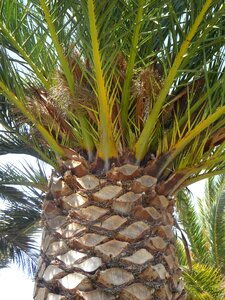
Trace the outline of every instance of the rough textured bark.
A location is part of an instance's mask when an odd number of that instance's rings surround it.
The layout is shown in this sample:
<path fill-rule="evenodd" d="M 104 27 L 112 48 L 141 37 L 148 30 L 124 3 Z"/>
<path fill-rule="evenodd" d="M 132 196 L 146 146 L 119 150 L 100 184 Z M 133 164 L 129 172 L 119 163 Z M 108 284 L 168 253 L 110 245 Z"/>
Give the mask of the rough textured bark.
<path fill-rule="evenodd" d="M 130 164 L 112 168 L 107 174 L 98 176 L 90 174 L 87 166 L 84 161 L 75 160 L 64 163 L 64 177 L 53 177 L 49 186 L 50 190 L 43 205 L 43 233 L 41 251 L 34 295 L 35 300 L 81 299 L 90 300 L 109 300 L 113 299 L 146 300 L 154 299 L 163 300 L 185 300 L 186 296 L 181 279 L 181 272 L 178 265 L 172 230 L 174 200 L 156 193 L 156 178 L 146 174 L 145 170 Z"/>

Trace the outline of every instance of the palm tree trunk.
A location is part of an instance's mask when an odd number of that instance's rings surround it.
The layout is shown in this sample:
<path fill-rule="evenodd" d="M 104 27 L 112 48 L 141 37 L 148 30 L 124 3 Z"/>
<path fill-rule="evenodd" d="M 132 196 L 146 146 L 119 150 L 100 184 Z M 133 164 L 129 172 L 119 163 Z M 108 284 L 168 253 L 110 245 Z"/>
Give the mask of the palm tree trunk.
<path fill-rule="evenodd" d="M 147 300 L 151 299 L 180 300 L 186 299 L 186 294 L 180 279 L 181 273 L 176 255 L 174 238 L 172 230 L 174 200 L 158 194 L 156 190 L 156 178 L 145 174 L 145 170 L 134 165 L 128 164 L 112 168 L 105 176 L 89 174 L 87 166 L 84 161 L 74 161 L 64 162 L 64 174 L 62 178 L 53 177 L 49 186 L 50 190 L 43 206 L 43 233 L 41 251 L 34 295 L 34 300 L 82 299 L 89 300 L 134 299 Z"/>

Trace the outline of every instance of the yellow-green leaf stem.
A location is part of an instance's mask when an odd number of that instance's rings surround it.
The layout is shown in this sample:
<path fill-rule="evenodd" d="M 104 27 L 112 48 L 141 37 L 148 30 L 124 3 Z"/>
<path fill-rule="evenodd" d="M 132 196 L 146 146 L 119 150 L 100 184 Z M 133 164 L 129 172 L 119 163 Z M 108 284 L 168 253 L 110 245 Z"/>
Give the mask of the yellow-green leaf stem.
<path fill-rule="evenodd" d="M 42 83 L 47 90 L 50 88 L 50 84 L 49 82 L 38 68 L 35 64 L 32 59 L 26 51 L 20 45 L 15 38 L 8 29 L 4 26 L 2 22 L 0 20 L 0 29 L 7 38 L 11 44 L 20 54 L 23 58 L 29 65 L 32 69 L 38 78 Z"/>
<path fill-rule="evenodd" d="M 194 129 L 190 131 L 179 141 L 173 147 L 169 152 L 167 157 L 168 157 L 163 166 L 159 172 L 158 176 L 160 176 L 167 166 L 176 158 L 178 154 L 180 154 L 187 145 L 196 137 L 203 131 L 206 129 L 217 120 L 222 116 L 225 115 L 225 106 L 221 106 L 223 107 L 218 108 L 216 112 L 211 115 L 206 119 L 200 122 Z M 225 119 L 224 122 L 225 124 Z"/>
<path fill-rule="evenodd" d="M 46 23 L 47 21 L 49 31 L 51 35 L 52 40 L 55 46 L 56 51 L 58 55 L 60 63 L 66 78 L 68 85 L 70 89 L 71 95 L 74 96 L 75 94 L 75 87 L 73 75 L 70 69 L 68 61 L 65 56 L 64 53 L 63 49 L 59 41 L 50 13 L 45 0 L 40 0 L 41 5 L 45 15 Z"/>
<path fill-rule="evenodd" d="M 204 179 L 206 179 L 210 177 L 212 177 L 223 174 L 225 173 L 225 168 L 224 168 L 220 170 L 214 170 L 216 171 L 209 172 L 202 174 L 196 176 L 189 179 L 188 179 L 181 184 L 179 188 L 179 190 L 192 184 L 200 181 Z"/>
<path fill-rule="evenodd" d="M 164 85 L 154 106 L 148 118 L 141 134 L 135 146 L 135 153 L 137 161 L 140 162 L 144 157 L 148 150 L 149 140 L 152 135 L 160 113 L 165 100 L 173 82 L 177 75 L 178 70 L 182 62 L 190 44 L 204 18 L 205 15 L 213 0 L 206 0 L 206 1 L 202 9 L 196 19 L 185 39 L 183 42 L 179 51 L 175 58 L 174 62 L 171 68 L 167 77 L 164 82 Z"/>
<path fill-rule="evenodd" d="M 5 86 L 3 82 L 0 82 L 0 88 L 7 97 L 19 110 L 22 113 L 33 123 L 46 141 L 50 146 L 53 151 L 57 154 L 62 157 L 64 156 L 64 152 L 62 149 L 55 140 L 39 121 L 36 118 L 29 109 L 26 108 L 22 101 L 19 100 L 14 93 L 13 93 Z"/>
<path fill-rule="evenodd" d="M 99 143 L 97 151 L 98 151 L 98 156 L 104 160 L 107 163 L 109 159 L 113 157 L 117 157 L 117 152 L 114 140 L 113 141 L 112 127 L 112 123 L 110 113 L 110 107 L 109 102 L 107 98 L 107 94 L 106 87 L 103 75 L 101 59 L 101 53 L 100 55 L 98 36 L 96 25 L 96 20 L 94 8 L 94 4 L 93 0 L 88 0 L 88 11 L 90 31 L 91 37 L 93 56 L 93 61 L 96 77 L 97 93 L 99 105 Z"/>
<path fill-rule="evenodd" d="M 130 97 L 130 90 L 135 62 L 139 37 L 139 34 L 141 26 L 141 21 L 143 16 L 143 12 L 145 0 L 139 0 L 138 9 L 136 17 L 134 30 L 132 40 L 132 45 L 131 45 L 129 57 L 126 71 L 125 80 L 122 93 L 121 108 L 121 113 L 122 127 L 126 133 L 127 126 L 128 116 L 129 103 Z"/>
<path fill-rule="evenodd" d="M 176 182 L 176 183 L 173 187 L 173 188 L 170 192 L 171 196 L 176 191 L 200 180 L 203 179 L 216 175 L 221 174 L 225 172 L 225 164 L 223 169 L 218 171 L 206 172 L 202 174 L 192 177 L 191 177 L 193 174 L 202 172 L 204 170 L 208 169 L 212 169 L 216 166 L 218 166 L 225 161 L 225 155 L 222 155 L 218 157 L 218 156 L 210 158 L 209 159 L 193 166 L 181 169 L 178 170 L 178 174 L 179 173 L 185 174 L 181 181 Z"/>
<path fill-rule="evenodd" d="M 83 140 L 83 146 L 86 151 L 87 151 L 88 157 L 91 162 L 92 158 L 94 147 L 94 143 L 92 137 L 90 133 L 90 130 L 88 122 L 86 118 L 81 114 L 79 117 L 80 128 L 81 128 Z"/>

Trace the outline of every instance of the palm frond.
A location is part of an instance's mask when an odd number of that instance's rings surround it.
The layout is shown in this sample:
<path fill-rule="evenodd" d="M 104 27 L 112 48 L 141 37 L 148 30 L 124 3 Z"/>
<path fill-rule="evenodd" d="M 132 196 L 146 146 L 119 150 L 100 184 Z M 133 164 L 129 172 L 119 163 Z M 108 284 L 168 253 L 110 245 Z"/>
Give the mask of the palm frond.
<path fill-rule="evenodd" d="M 43 193 L 47 191 L 47 181 L 48 183 L 46 169 L 47 165 L 42 162 L 37 160 L 36 167 L 28 161 L 28 162 L 21 163 L 20 167 L 9 163 L 0 165 L 0 181 L 1 191 L 8 190 L 6 189 L 12 190 L 12 195 L 17 186 L 29 188 L 34 195 L 37 188 L 40 192 L 37 194 L 41 197 L 41 192 Z M 21 195 L 19 189 L 18 191 L 18 195 Z"/>
<path fill-rule="evenodd" d="M 0 232 L 0 250 L 1 256 L 5 259 L 3 260 L 7 262 L 11 261 L 14 262 L 29 274 L 34 274 L 36 269 L 37 258 L 39 253 L 38 249 L 39 247 L 36 241 L 35 237 L 32 237 L 33 234 L 37 232 L 37 223 L 40 219 L 40 211 L 30 208 L 18 206 L 11 206 L 1 211 Z"/>
<path fill-rule="evenodd" d="M 186 289 L 188 293 L 188 300 L 209 300 L 213 299 L 218 300 L 224 298 L 225 292 L 222 287 L 223 283 L 223 277 L 213 268 L 207 265 L 195 264 L 193 267 L 193 271 L 191 274 L 187 269 L 183 269 L 183 273 L 185 284 Z"/>
<path fill-rule="evenodd" d="M 212 260 L 211 264 L 223 273 L 225 265 L 224 262 L 224 246 L 225 238 L 224 240 L 225 221 L 224 217 L 225 207 L 225 196 L 224 191 L 225 187 L 225 183 L 224 174 L 216 177 L 208 179 L 206 183 L 205 192 L 205 197 L 198 200 L 199 205 L 201 214 L 202 222 L 206 232 L 209 245 L 210 245 L 210 252 L 212 256 Z"/>
<path fill-rule="evenodd" d="M 178 200 L 177 204 L 177 208 L 179 219 L 181 222 L 183 230 L 186 235 L 189 242 L 190 251 L 191 251 L 193 258 L 196 262 L 203 263 L 210 261 L 210 256 L 208 253 L 208 249 L 209 245 L 207 244 L 207 240 L 204 233 L 204 229 L 199 221 L 198 213 L 197 213 L 195 208 L 192 202 L 189 194 L 185 190 L 178 193 L 177 200 Z"/>
<path fill-rule="evenodd" d="M 34 276 L 37 263 L 37 258 L 39 254 L 39 247 L 36 236 L 38 232 L 41 210 L 43 196 L 43 192 L 47 190 L 47 175 L 42 163 L 38 161 L 34 169 L 34 163 L 24 163 L 21 168 L 10 165 L 6 165 L 2 164 L 0 170 L 0 195 L 2 203 L 1 202 L 0 225 L 0 255 L 4 262 L 2 266 L 5 266 L 11 262 L 14 262 L 30 275 Z"/>
<path fill-rule="evenodd" d="M 56 153 L 41 158 L 56 161 L 55 156 L 65 157 L 66 152 L 64 147 L 73 149 L 87 156 L 89 160 L 105 167 L 113 162 L 113 158 L 129 155 L 138 164 L 146 164 L 150 157 L 148 172 L 162 182 L 181 177 L 172 193 L 188 183 L 213 174 L 221 173 L 225 168 L 224 160 L 215 161 L 224 155 L 225 100 L 224 49 L 224 17 L 225 5 L 222 0 L 184 1 L 180 3 L 176 0 L 164 2 L 142 0 L 84 1 L 68 1 L 60 4 L 56 1 L 14 1 L 10 3 L 3 3 L 1 7 L 0 37 L 2 46 L 1 91 L 5 98 L 24 113 L 31 136 L 35 129 L 44 137 L 38 139 L 44 148 Z M 34 142 L 30 145 L 41 155 L 41 151 Z"/>

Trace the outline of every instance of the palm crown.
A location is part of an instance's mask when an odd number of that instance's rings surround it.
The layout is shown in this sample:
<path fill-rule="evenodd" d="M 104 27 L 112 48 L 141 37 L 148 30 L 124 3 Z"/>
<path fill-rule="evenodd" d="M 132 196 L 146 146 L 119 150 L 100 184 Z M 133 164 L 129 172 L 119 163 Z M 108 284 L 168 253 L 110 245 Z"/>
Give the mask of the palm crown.
<path fill-rule="evenodd" d="M 92 168 L 101 167 L 107 169 L 110 163 L 119 159 L 130 160 L 139 164 L 148 161 L 149 172 L 165 183 L 162 189 L 170 188 L 171 194 L 181 187 L 204 177 L 224 172 L 224 116 L 225 110 L 224 89 L 224 14 L 225 6 L 223 1 L 167 1 L 166 3 L 157 1 L 63 1 L 39 1 L 6 1 L 1 4 L 1 76 L 2 108 L 7 112 L 4 116 L 5 127 L 11 123 L 9 109 L 16 119 L 16 130 L 20 129 L 19 135 L 45 160 L 54 164 L 52 153 L 65 158 L 71 153 L 68 148 L 75 149 L 95 162 Z M 34 138 L 26 140 L 25 130 Z M 11 103 L 10 109 L 5 99 Z"/>

